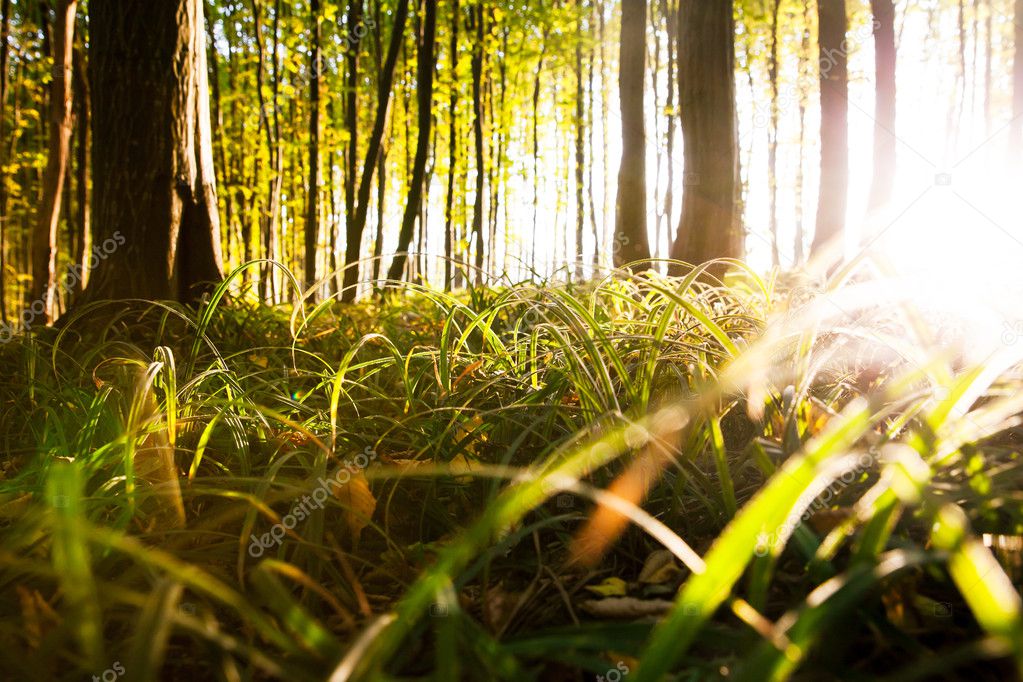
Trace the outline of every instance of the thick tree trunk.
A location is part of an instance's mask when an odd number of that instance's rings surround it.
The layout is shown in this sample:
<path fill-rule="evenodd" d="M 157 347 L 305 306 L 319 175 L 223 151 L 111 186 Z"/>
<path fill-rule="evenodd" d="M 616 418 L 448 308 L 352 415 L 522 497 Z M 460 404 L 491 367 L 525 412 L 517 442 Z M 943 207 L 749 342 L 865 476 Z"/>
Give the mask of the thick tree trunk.
<path fill-rule="evenodd" d="M 742 252 L 739 203 L 739 161 L 734 73 L 734 32 L 733 3 L 727 0 L 684 0 L 681 9 L 679 84 L 681 116 L 684 141 L 685 178 L 680 223 L 672 254 L 672 259 L 697 264 L 720 258 L 739 258 Z"/>
<path fill-rule="evenodd" d="M 849 162 L 848 137 L 848 79 L 847 56 L 842 47 L 847 29 L 846 0 L 819 0 L 819 29 L 821 112 L 821 154 L 820 191 L 812 253 L 817 254 L 830 244 L 837 247 L 844 234 L 847 205 Z"/>
<path fill-rule="evenodd" d="M 316 282 L 316 270 L 320 229 L 319 210 L 320 164 L 320 103 L 321 55 L 320 0 L 311 0 L 310 9 L 312 25 L 312 49 L 310 55 L 310 102 L 308 192 L 305 229 L 304 260 L 305 288 L 310 290 Z"/>
<path fill-rule="evenodd" d="M 56 279 L 57 241 L 62 199 L 70 156 L 70 143 L 73 126 L 72 91 L 73 59 L 75 20 L 77 13 L 77 0 L 59 0 L 56 9 L 56 20 L 52 44 L 54 69 L 50 92 L 49 153 L 43 188 L 43 201 L 39 211 L 32 239 L 33 265 L 33 279 L 26 307 L 34 311 L 41 304 L 45 311 L 42 317 L 35 317 L 36 324 L 48 321 L 53 313 Z"/>
<path fill-rule="evenodd" d="M 435 54 L 437 11 L 437 0 L 422 0 L 421 10 L 423 14 L 422 31 L 419 41 L 417 63 L 418 137 L 407 202 L 400 230 L 398 247 L 387 274 L 387 279 L 396 283 L 402 279 L 415 226 L 422 202 L 427 163 L 430 147 L 433 94 L 433 76 L 435 68 Z"/>
<path fill-rule="evenodd" d="M 90 5 L 91 53 L 90 65 L 93 120 L 94 217 L 97 231 L 97 246 L 104 253 L 86 294 L 89 299 L 114 298 L 174 299 L 192 304 L 222 277 L 219 228 L 213 164 L 203 8 L 201 0 L 91 0 Z"/>
<path fill-rule="evenodd" d="M 876 209 L 884 206 L 890 202 L 895 179 L 896 161 L 896 50 L 894 21 L 895 9 L 893 0 L 871 0 L 871 7 L 874 20 L 876 95 L 874 143 L 874 173 L 868 208 Z"/>
<path fill-rule="evenodd" d="M 92 242 L 90 177 L 91 143 L 91 109 L 86 60 L 86 53 L 84 41 L 80 40 L 74 51 L 74 104 L 76 111 L 77 139 L 76 164 L 77 168 L 76 191 L 77 225 L 81 233 L 77 242 L 73 261 L 75 265 L 81 268 L 81 275 L 75 279 L 74 296 L 79 295 L 88 286 L 90 262 L 86 255 L 90 251 Z"/>
<path fill-rule="evenodd" d="M 362 239 L 366 224 L 373 178 L 381 151 L 384 133 L 391 101 L 393 78 L 400 48 L 404 40 L 405 25 L 408 17 L 409 0 L 399 0 L 395 13 L 392 33 L 387 55 L 381 70 L 378 87 L 377 110 L 374 126 L 369 142 L 358 193 L 356 213 L 353 219 L 349 218 L 346 233 L 346 254 L 342 296 L 342 300 L 348 302 L 353 301 L 357 294 Z"/>
<path fill-rule="evenodd" d="M 647 228 L 646 138 L 644 97 L 645 81 L 647 0 L 623 0 L 619 85 L 620 89 L 622 128 L 622 159 L 619 173 L 614 248 L 614 265 L 621 266 L 632 262 L 650 260 L 650 250 Z M 646 269 L 649 263 L 636 265 L 636 269 Z"/>

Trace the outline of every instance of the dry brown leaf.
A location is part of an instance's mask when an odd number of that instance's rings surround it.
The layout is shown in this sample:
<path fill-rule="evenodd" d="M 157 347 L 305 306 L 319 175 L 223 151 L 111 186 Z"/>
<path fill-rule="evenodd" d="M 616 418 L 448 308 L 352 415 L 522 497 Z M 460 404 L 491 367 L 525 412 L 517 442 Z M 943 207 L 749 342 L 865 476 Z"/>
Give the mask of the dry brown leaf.
<path fill-rule="evenodd" d="M 639 575 L 639 582 L 646 584 L 657 585 L 671 582 L 682 576 L 682 570 L 675 561 L 675 557 L 670 551 L 662 549 L 654 551 L 649 554 Z"/>
<path fill-rule="evenodd" d="M 371 490 L 364 474 L 360 471 L 353 474 L 348 482 L 335 489 L 335 495 L 344 507 L 344 520 L 355 541 L 357 541 L 363 530 L 370 522 L 377 505 L 377 501 Z"/>
<path fill-rule="evenodd" d="M 663 616 L 673 608 L 675 602 L 659 599 L 643 600 L 632 597 L 613 597 L 599 600 L 588 600 L 581 602 L 580 606 L 586 613 L 599 618 L 632 619 Z"/>

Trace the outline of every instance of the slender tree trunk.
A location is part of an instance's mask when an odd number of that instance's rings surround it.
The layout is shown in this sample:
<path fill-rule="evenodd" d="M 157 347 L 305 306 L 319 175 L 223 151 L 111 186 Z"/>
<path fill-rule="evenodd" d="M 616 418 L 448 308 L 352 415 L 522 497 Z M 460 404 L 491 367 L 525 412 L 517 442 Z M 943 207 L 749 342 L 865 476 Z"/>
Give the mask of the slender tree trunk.
<path fill-rule="evenodd" d="M 43 201 L 38 215 L 32 240 L 33 262 L 33 281 L 26 307 L 33 310 L 41 301 L 45 311 L 41 317 L 36 317 L 36 323 L 49 321 L 53 313 L 56 279 L 57 245 L 61 203 L 70 156 L 70 143 L 73 126 L 72 87 L 74 36 L 77 0 L 58 0 L 52 46 L 54 69 L 50 92 L 50 122 L 49 154 L 43 189 Z"/>
<path fill-rule="evenodd" d="M 474 208 L 472 223 L 472 232 L 475 243 L 475 267 L 474 280 L 478 285 L 483 282 L 485 250 L 483 227 L 486 174 L 484 152 L 484 113 L 482 87 L 484 52 L 484 21 L 483 0 L 478 0 L 471 12 L 472 21 L 471 28 L 475 30 L 475 40 L 471 60 L 472 82 L 472 93 L 474 116 L 473 126 L 475 145 L 476 179 Z"/>
<path fill-rule="evenodd" d="M 672 221 L 674 210 L 675 162 L 675 143 L 677 119 L 676 99 L 676 70 L 678 62 L 678 25 L 679 17 L 678 10 L 671 0 L 662 0 L 664 13 L 667 19 L 667 40 L 668 44 L 667 67 L 667 88 L 666 103 L 667 119 L 666 142 L 667 174 L 667 184 L 664 198 L 663 213 L 665 217 L 666 232 L 665 237 L 667 253 L 671 254 L 673 243 L 670 226 Z"/>
<path fill-rule="evenodd" d="M 451 77 L 449 101 L 449 115 L 450 119 L 449 136 L 449 162 L 445 216 L 445 239 L 444 278 L 446 291 L 453 288 L 453 266 L 455 239 L 455 226 L 453 216 L 455 197 L 455 179 L 458 156 L 458 117 L 457 113 L 458 99 L 458 66 L 459 62 L 458 39 L 458 31 L 460 15 L 459 0 L 452 0 L 452 13 L 449 57 L 451 64 Z"/>
<path fill-rule="evenodd" d="M 623 0 L 619 86 L 620 92 L 622 128 L 622 158 L 618 181 L 614 266 L 621 266 L 637 261 L 649 261 L 651 253 L 647 231 L 646 135 L 645 122 L 645 81 L 647 0 Z M 639 270 L 648 268 L 650 263 L 641 263 L 634 267 Z"/>
<path fill-rule="evenodd" d="M 698 264 L 720 258 L 738 258 L 742 252 L 739 203 L 739 161 L 734 72 L 734 25 L 732 1 L 715 0 L 711 2 L 683 2 L 681 12 L 679 87 L 684 147 L 685 171 L 682 212 L 672 259 Z"/>
<path fill-rule="evenodd" d="M 875 42 L 876 99 L 874 141 L 874 173 L 868 208 L 879 209 L 890 202 L 895 181 L 896 161 L 896 78 L 895 9 L 893 0 L 871 0 L 871 7 L 875 22 L 874 36 Z"/>
<path fill-rule="evenodd" d="M 358 194 L 355 218 L 348 223 L 347 230 L 346 256 L 342 300 L 349 302 L 355 300 L 359 278 L 359 264 L 362 240 L 369 209 L 369 201 L 373 177 L 379 159 L 391 98 L 392 83 L 399 52 L 403 42 L 405 27 L 408 15 L 409 0 L 399 0 L 395 13 L 391 39 L 386 59 L 381 70 L 378 91 L 376 118 L 373 131 L 370 138 Z"/>
<path fill-rule="evenodd" d="M 579 0 L 577 27 L 578 36 L 575 41 L 575 68 L 576 72 L 575 147 L 576 216 L 576 251 L 575 272 L 576 278 L 581 280 L 584 276 L 584 240 L 586 209 L 585 203 L 586 127 L 586 93 L 584 83 L 584 68 L 582 47 L 583 25 L 583 1 Z"/>
<path fill-rule="evenodd" d="M 10 6 L 10 0 L 1 0 L 0 5 L 0 322 L 6 323 L 8 318 L 6 297 L 7 293 L 6 278 L 7 220 L 7 203 L 6 144 L 5 128 L 8 81 Z"/>
<path fill-rule="evenodd" d="M 531 256 L 531 271 L 536 274 L 536 257 L 538 233 L 539 211 L 539 185 L 540 181 L 539 164 L 540 155 L 538 130 L 539 126 L 539 106 L 541 91 L 543 69 L 547 45 L 547 28 L 543 29 L 541 50 L 538 59 L 536 78 L 532 95 L 532 143 L 533 179 L 533 202 Z"/>
<path fill-rule="evenodd" d="M 203 6 L 199 0 L 90 0 L 90 65 L 93 118 L 94 206 L 98 246 L 105 253 L 85 294 L 89 298 L 175 299 L 191 304 L 222 277 L 221 256 L 210 119 Z"/>
<path fill-rule="evenodd" d="M 1023 0 L 1016 0 L 1014 14 L 1014 35 L 1015 39 L 1014 50 L 1014 58 L 1012 75 L 1013 79 L 1013 120 L 1010 132 L 1010 147 L 1012 156 L 1017 162 L 1023 154 Z"/>
<path fill-rule="evenodd" d="M 844 237 L 849 175 L 848 122 L 848 81 L 847 56 L 841 47 L 847 32 L 846 0 L 819 0 L 821 118 L 821 154 L 820 191 L 812 253 L 820 253 L 828 244 L 835 245 Z"/>
<path fill-rule="evenodd" d="M 778 190 L 777 164 L 779 116 L 778 90 L 779 68 L 779 14 L 782 0 L 774 0 L 771 15 L 771 37 L 768 64 L 770 95 L 770 122 L 768 134 L 768 184 L 769 200 L 768 215 L 772 254 L 772 265 L 777 268 L 780 264 L 777 199 Z"/>
<path fill-rule="evenodd" d="M 351 44 L 346 55 L 347 67 L 345 97 L 345 127 L 348 134 L 348 139 L 345 146 L 345 206 L 346 224 L 351 224 L 356 212 L 359 124 L 358 108 L 359 104 L 359 80 L 360 58 L 362 45 L 357 33 L 362 25 L 364 8 L 363 0 L 350 0 L 348 5 L 347 36 Z"/>
<path fill-rule="evenodd" d="M 416 152 L 414 161 L 408 198 L 401 226 L 397 251 L 388 271 L 387 279 L 391 281 L 400 281 L 404 272 L 408 254 L 408 250 L 422 202 L 426 168 L 430 147 L 433 94 L 433 76 L 435 68 L 435 54 L 437 7 L 437 0 L 422 0 L 421 10 L 423 14 L 422 31 L 418 44 L 417 67 L 418 131 Z"/>
<path fill-rule="evenodd" d="M 320 106 L 321 56 L 320 0 L 311 0 L 310 7 L 312 26 L 312 48 L 310 56 L 310 73 L 309 174 L 305 232 L 304 272 L 306 289 L 312 288 L 316 281 L 316 269 L 320 229 L 319 210 L 320 166 Z"/>

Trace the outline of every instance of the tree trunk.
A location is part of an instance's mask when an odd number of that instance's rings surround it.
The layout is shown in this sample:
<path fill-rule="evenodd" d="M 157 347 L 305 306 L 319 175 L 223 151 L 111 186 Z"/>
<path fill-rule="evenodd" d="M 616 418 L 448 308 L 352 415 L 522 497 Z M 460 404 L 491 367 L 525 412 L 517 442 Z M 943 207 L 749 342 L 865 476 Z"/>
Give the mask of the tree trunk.
<path fill-rule="evenodd" d="M 203 8 L 201 0 L 90 0 L 91 54 L 90 70 L 93 111 L 94 214 L 97 227 L 97 245 L 104 255 L 85 294 L 90 299 L 173 299 L 192 304 L 222 277 L 219 229 L 212 150 Z"/>
<path fill-rule="evenodd" d="M 451 77 L 449 104 L 450 127 L 449 132 L 449 164 L 445 216 L 445 240 L 444 279 L 446 291 L 453 288 L 453 267 L 455 236 L 455 229 L 453 216 L 455 196 L 455 182 L 458 142 L 457 138 L 458 122 L 457 112 L 458 98 L 458 67 L 459 59 L 458 48 L 459 0 L 452 0 L 452 13 L 450 47 Z"/>
<path fill-rule="evenodd" d="M 771 16 L 771 37 L 768 64 L 770 95 L 770 117 L 768 149 L 768 180 L 769 202 L 768 215 L 772 254 L 772 265 L 777 268 L 780 264 L 777 200 L 778 191 L 777 162 L 779 123 L 778 81 L 779 77 L 779 19 L 781 0 L 774 0 Z"/>
<path fill-rule="evenodd" d="M 404 272 L 408 254 L 408 250 L 422 202 L 426 168 L 430 147 L 433 93 L 433 76 L 435 68 L 435 56 L 437 0 L 422 0 L 421 10 L 423 14 L 422 32 L 418 43 L 417 68 L 418 138 L 410 185 L 408 198 L 401 226 L 397 251 L 388 271 L 387 279 L 394 282 L 401 281 Z"/>
<path fill-rule="evenodd" d="M 362 239 L 368 215 L 369 201 L 373 178 L 381 151 L 388 112 L 390 107 L 393 78 L 399 52 L 403 42 L 405 27 L 408 15 L 409 0 L 399 0 L 394 17 L 394 23 L 388 52 L 380 74 L 378 88 L 377 111 L 373 130 L 369 142 L 358 193 L 355 217 L 349 220 L 347 227 L 346 255 L 342 296 L 342 300 L 348 302 L 354 301 L 357 292 Z"/>
<path fill-rule="evenodd" d="M 871 0 L 871 7 L 875 22 L 874 38 L 875 42 L 876 98 L 874 140 L 874 173 L 868 208 L 878 209 L 891 201 L 896 167 L 896 78 L 895 9 L 893 0 Z"/>
<path fill-rule="evenodd" d="M 737 258 L 741 256 L 742 246 L 739 222 L 739 161 L 734 73 L 734 24 L 732 2 L 723 0 L 687 0 L 682 3 L 680 30 L 679 96 L 684 143 L 685 174 L 681 218 L 672 254 L 673 259 L 699 264 L 718 258 Z"/>
<path fill-rule="evenodd" d="M 848 81 L 847 56 L 842 47 L 847 31 L 846 0 L 819 0 L 819 30 L 821 113 L 821 154 L 820 191 L 812 253 L 817 254 L 830 244 L 837 248 L 844 235 L 848 188 L 849 162 L 848 137 Z"/>
<path fill-rule="evenodd" d="M 70 143 L 73 126 L 72 87 L 74 36 L 77 0 L 59 0 L 56 9 L 56 20 L 52 44 L 54 69 L 50 92 L 49 153 L 43 188 L 43 200 L 32 237 L 33 273 L 32 285 L 26 306 L 33 311 L 41 304 L 44 309 L 43 315 L 35 318 L 36 323 L 44 323 L 50 319 L 54 311 L 58 230 L 62 199 L 70 156 Z"/>
<path fill-rule="evenodd" d="M 1013 120 L 1010 135 L 1010 150 L 1014 159 L 1017 163 L 1023 153 L 1023 0 L 1016 0 L 1014 14 L 1014 34 L 1015 38 L 1013 70 Z"/>
<path fill-rule="evenodd" d="M 483 225 L 485 194 L 485 180 L 484 135 L 482 89 L 484 50 L 484 16 L 482 0 L 478 0 L 471 12 L 472 21 L 471 28 L 475 30 L 475 40 L 471 60 L 473 109 L 474 117 L 473 125 L 475 145 L 476 179 L 472 231 L 475 243 L 474 281 L 478 284 L 483 283 L 485 247 L 483 236 Z"/>
<path fill-rule="evenodd" d="M 7 204 L 6 144 L 5 131 L 6 108 L 8 80 L 10 10 L 10 0 L 1 0 L 0 5 L 0 322 L 6 323 L 8 318 L 6 300 L 6 264 Z"/>
<path fill-rule="evenodd" d="M 646 143 L 644 96 L 645 82 L 647 0 L 623 0 L 619 79 L 622 127 L 622 159 L 619 173 L 614 248 L 614 265 L 621 266 L 637 261 L 649 261 L 650 255 L 647 222 Z M 640 270 L 648 268 L 650 263 L 641 263 L 635 267 Z"/>
<path fill-rule="evenodd" d="M 305 289 L 311 289 L 316 281 L 316 269 L 320 228 L 319 212 L 320 162 L 320 102 L 321 56 L 320 0 L 311 0 L 310 7 L 312 26 L 312 48 L 310 56 L 310 77 L 309 172 L 304 251 L 304 259 Z"/>
<path fill-rule="evenodd" d="M 584 270 L 585 192 L 586 134 L 586 108 L 582 43 L 584 33 L 583 20 L 583 1 L 579 0 L 577 27 L 578 36 L 575 41 L 576 98 L 575 119 L 575 172 L 576 194 L 576 245 L 575 277 L 580 280 L 584 277 Z"/>
<path fill-rule="evenodd" d="M 74 105 L 77 112 L 76 119 L 78 137 L 76 158 L 77 172 L 76 184 L 77 196 L 77 223 L 80 233 L 73 261 L 75 265 L 81 269 L 81 275 L 75 279 L 74 296 L 79 295 L 88 286 L 90 262 L 86 255 L 90 251 L 92 242 L 90 177 L 89 167 L 91 156 L 91 108 L 87 69 L 85 42 L 80 40 L 74 51 Z"/>

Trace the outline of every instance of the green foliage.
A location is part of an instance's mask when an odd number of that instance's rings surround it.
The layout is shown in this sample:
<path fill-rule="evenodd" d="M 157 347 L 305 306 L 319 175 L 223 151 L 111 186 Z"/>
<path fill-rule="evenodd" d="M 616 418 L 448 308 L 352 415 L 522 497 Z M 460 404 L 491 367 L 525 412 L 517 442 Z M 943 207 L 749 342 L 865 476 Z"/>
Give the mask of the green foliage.
<path fill-rule="evenodd" d="M 865 297 L 797 308 L 797 297 L 738 268 L 725 286 L 699 275 L 672 280 L 654 274 L 557 288 L 521 284 L 454 295 L 412 286 L 381 304 L 275 309 L 218 294 L 197 315 L 168 305 L 95 305 L 63 324 L 0 348 L 0 441 L 6 454 L 0 491 L 0 580 L 12 587 L 0 595 L 0 670 L 69 680 L 123 662 L 129 676 L 218 678 L 225 669 L 247 678 L 380 679 L 383 675 L 531 679 L 571 668 L 603 674 L 621 664 L 642 681 L 688 670 L 703 677 L 726 667 L 745 679 L 781 679 L 848 666 L 867 676 L 933 658 L 1005 679 L 1020 662 L 1023 630 L 1015 572 L 997 560 L 973 528 L 1000 538 L 1018 533 L 1022 515 L 1012 490 L 1021 472 L 1011 436 L 1022 407 L 1012 351 L 981 368 L 950 368 L 925 344 L 917 362 L 879 353 L 878 337 L 857 330 L 907 331 L 920 322 L 915 313 Z M 658 462 L 646 494 L 614 503 L 636 525 L 601 537 L 599 573 L 585 574 L 569 561 L 586 521 L 600 523 L 583 500 L 602 500 L 645 461 Z M 637 602 L 678 594 L 657 625 L 617 623 L 576 613 L 581 585 L 617 575 Z M 169 443 L 185 509 L 184 526 L 167 522 L 167 482 L 133 473 L 132 461 Z M 297 509 L 338 466 L 368 479 L 370 499 L 334 492 L 296 521 Z M 675 581 L 639 588 L 640 568 L 661 542 L 676 555 Z M 361 507 L 369 526 L 351 525 Z"/>

